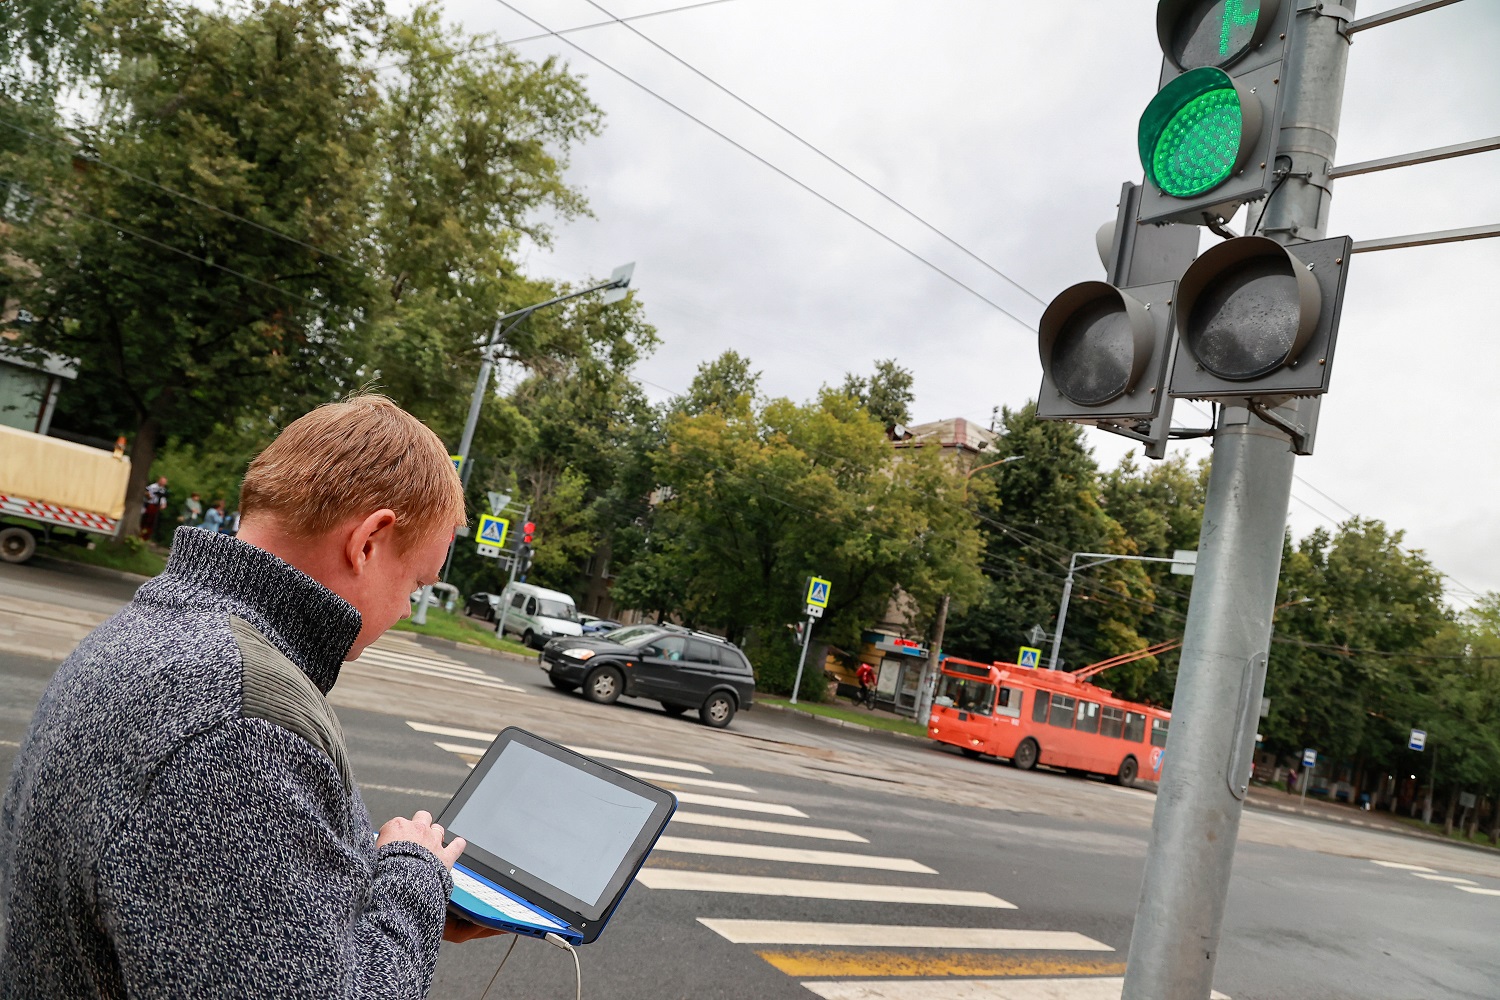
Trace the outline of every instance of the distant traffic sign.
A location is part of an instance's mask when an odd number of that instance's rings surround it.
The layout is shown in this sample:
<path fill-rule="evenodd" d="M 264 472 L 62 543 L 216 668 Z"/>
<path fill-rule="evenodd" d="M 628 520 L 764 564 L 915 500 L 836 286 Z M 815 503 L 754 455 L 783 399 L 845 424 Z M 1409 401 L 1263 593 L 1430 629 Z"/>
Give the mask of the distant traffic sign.
<path fill-rule="evenodd" d="M 454 466 L 456 472 L 462 473 L 462 468 L 463 456 L 459 455 L 450 454 L 449 457 Z"/>
<path fill-rule="evenodd" d="M 1042 652 L 1039 648 L 1022 646 L 1020 648 L 1017 662 L 1018 666 L 1028 668 L 1036 668 L 1039 664 Z"/>
<path fill-rule="evenodd" d="M 504 548 L 510 522 L 504 518 L 496 517 L 492 515 L 481 515 L 476 531 L 475 538 L 476 542 L 498 548 Z"/>
<path fill-rule="evenodd" d="M 1416 751 L 1423 751 L 1425 748 L 1425 743 L 1427 736 L 1427 732 L 1412 728 L 1409 740 L 1408 749 Z"/>
<path fill-rule="evenodd" d="M 501 554 L 502 550 L 500 548 L 487 544 L 481 543 L 476 546 L 477 554 L 483 557 L 498 558 Z"/>
<path fill-rule="evenodd" d="M 1316 766 L 1317 762 L 1318 753 L 1315 749 L 1309 748 L 1304 750 L 1302 761 L 1306 767 L 1312 767 Z"/>
<path fill-rule="evenodd" d="M 831 591 L 831 582 L 825 579 L 814 577 L 809 577 L 805 603 L 810 606 L 822 609 L 827 608 Z"/>
<path fill-rule="evenodd" d="M 804 608 L 804 613 L 813 618 L 821 618 L 824 613 L 824 608 L 809 604 Z"/>

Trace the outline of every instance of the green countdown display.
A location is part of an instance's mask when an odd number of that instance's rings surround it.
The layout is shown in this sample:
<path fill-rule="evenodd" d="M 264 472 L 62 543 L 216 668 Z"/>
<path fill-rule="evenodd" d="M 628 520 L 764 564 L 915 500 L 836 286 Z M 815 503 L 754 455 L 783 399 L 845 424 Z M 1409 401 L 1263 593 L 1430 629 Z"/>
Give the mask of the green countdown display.
<path fill-rule="evenodd" d="M 1180 68 L 1189 69 L 1205 66 L 1224 66 L 1236 60 L 1256 43 L 1261 32 L 1257 31 L 1263 12 L 1264 0 L 1199 0 L 1175 5 L 1175 21 L 1170 28 L 1169 55 Z"/>

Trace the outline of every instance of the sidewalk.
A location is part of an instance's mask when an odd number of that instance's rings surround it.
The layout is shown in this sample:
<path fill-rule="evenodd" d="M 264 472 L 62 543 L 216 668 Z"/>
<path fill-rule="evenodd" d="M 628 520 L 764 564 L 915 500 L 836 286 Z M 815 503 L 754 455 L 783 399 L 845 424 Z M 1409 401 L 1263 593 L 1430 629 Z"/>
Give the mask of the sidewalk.
<path fill-rule="evenodd" d="M 1386 810 L 1361 810 L 1348 805 L 1310 798 L 1304 803 L 1299 797 L 1264 786 L 1251 786 L 1245 802 L 1251 807 L 1412 837 L 1493 853 L 1500 853 L 1500 849 L 1485 843 L 1475 843 L 1442 836 L 1440 824 L 1435 824 L 1431 832 L 1415 827 L 1399 819 Z"/>

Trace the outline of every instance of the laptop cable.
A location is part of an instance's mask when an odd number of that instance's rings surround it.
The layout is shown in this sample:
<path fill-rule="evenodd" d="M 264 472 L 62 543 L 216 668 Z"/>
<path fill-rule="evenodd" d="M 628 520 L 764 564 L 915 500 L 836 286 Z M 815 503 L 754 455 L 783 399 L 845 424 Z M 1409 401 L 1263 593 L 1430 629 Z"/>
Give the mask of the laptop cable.
<path fill-rule="evenodd" d="M 547 933 L 544 938 L 548 943 L 568 951 L 572 956 L 574 961 L 577 985 L 576 1000 L 581 1000 L 581 968 L 576 950 L 570 943 L 560 936 L 554 933 Z"/>
<path fill-rule="evenodd" d="M 576 984 L 576 1000 L 581 1000 L 581 968 L 577 952 L 571 944 L 560 936 L 554 933 L 547 933 L 543 939 L 554 946 L 568 951 L 572 956 L 575 964 Z M 512 935 L 510 944 L 481 996 L 479 1000 L 486 1000 L 503 967 L 507 962 L 519 939 L 519 935 Z"/>

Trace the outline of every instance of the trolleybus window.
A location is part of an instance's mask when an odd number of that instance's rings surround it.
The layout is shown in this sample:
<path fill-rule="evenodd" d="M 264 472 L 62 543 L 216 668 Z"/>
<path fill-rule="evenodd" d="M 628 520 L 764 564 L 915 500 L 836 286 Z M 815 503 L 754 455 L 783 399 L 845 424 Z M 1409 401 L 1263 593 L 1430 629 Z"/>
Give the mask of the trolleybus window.
<path fill-rule="evenodd" d="M 1051 725 L 1061 728 L 1072 728 L 1074 723 L 1073 713 L 1076 700 L 1069 696 L 1054 693 L 1051 697 L 1052 706 L 1049 721 Z"/>
<path fill-rule="evenodd" d="M 1023 692 L 1019 689 L 1012 688 L 1007 686 L 1001 686 L 998 700 L 997 715 L 1018 718 L 1022 710 L 1023 698 Z"/>
<path fill-rule="evenodd" d="M 1158 747 L 1166 747 L 1167 741 L 1169 724 L 1168 720 L 1153 718 L 1152 722 L 1151 745 Z"/>
<path fill-rule="evenodd" d="M 942 706 L 949 707 L 976 714 L 990 715 L 995 701 L 995 685 L 976 680 L 963 678 L 946 674 L 942 676 L 935 703 Z"/>
<path fill-rule="evenodd" d="M 1035 696 L 1033 707 L 1033 721 L 1042 723 L 1047 722 L 1049 701 L 1047 692 L 1043 691 L 1038 691 Z"/>
<path fill-rule="evenodd" d="M 1078 731 L 1090 733 L 1097 732 L 1099 727 L 1099 703 L 1087 701 L 1078 701 L 1076 727 Z"/>
<path fill-rule="evenodd" d="M 1110 706 L 1102 706 L 1101 734 L 1107 737 L 1116 738 L 1121 736 L 1123 725 L 1124 713 L 1121 709 Z"/>
<path fill-rule="evenodd" d="M 1126 711 L 1125 715 L 1124 728 L 1124 739 L 1131 742 L 1143 742 L 1145 737 L 1145 716 L 1140 713 Z"/>

